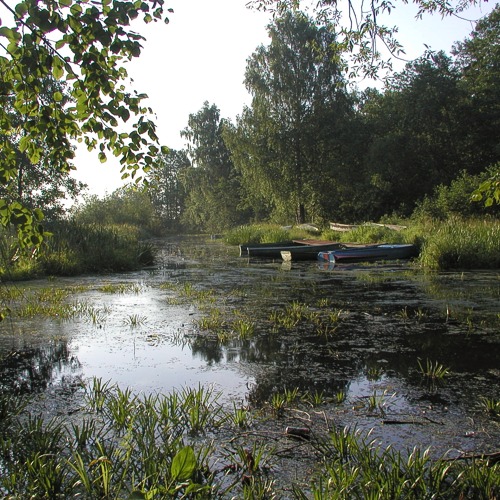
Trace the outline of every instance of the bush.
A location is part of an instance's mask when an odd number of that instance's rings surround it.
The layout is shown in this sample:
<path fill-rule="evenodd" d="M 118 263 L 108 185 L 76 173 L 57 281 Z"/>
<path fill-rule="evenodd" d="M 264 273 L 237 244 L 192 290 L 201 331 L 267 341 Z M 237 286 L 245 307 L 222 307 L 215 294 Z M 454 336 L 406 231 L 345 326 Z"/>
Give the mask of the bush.
<path fill-rule="evenodd" d="M 487 207 L 482 203 L 472 201 L 472 197 L 475 189 L 493 174 L 494 167 L 491 167 L 481 174 L 473 176 L 464 171 L 460 172 L 456 179 L 452 181 L 450 186 L 440 185 L 435 188 L 433 196 L 424 198 L 422 202 L 418 204 L 412 217 L 417 220 L 421 219 L 430 218 L 444 220 L 450 217 L 457 216 L 465 217 L 478 216 L 489 214 L 496 216 L 500 215 L 500 206 L 495 206 Z"/>

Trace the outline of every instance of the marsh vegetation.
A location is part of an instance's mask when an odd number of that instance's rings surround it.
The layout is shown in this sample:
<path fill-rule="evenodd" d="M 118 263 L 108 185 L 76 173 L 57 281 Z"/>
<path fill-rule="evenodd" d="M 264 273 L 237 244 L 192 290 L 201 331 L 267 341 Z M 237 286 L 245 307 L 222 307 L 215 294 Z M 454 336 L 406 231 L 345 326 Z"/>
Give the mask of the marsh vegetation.
<path fill-rule="evenodd" d="M 237 248 L 199 238 L 158 240 L 158 267 L 124 274 L 20 282 L 0 288 L 5 315 L 0 339 L 2 387 L 2 463 L 9 474 L 2 476 L 2 492 L 8 495 L 109 497 L 156 498 L 176 496 L 263 498 L 363 498 L 368 490 L 376 498 L 420 498 L 424 496 L 491 498 L 499 494 L 497 453 L 500 437 L 498 415 L 499 281 L 495 271 L 424 273 L 419 267 L 401 263 L 347 266 L 328 272 L 311 263 L 253 262 L 238 255 Z"/>

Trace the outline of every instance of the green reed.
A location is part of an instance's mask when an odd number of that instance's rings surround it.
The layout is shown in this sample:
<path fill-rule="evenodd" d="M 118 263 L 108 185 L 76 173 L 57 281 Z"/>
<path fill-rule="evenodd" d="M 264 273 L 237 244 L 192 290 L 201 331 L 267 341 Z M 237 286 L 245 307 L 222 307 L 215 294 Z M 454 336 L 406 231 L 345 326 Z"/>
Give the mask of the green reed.
<path fill-rule="evenodd" d="M 45 420 L 39 416 L 22 413 L 0 421 L 0 490 L 5 498 L 279 498 L 272 466 L 274 459 L 284 456 L 270 442 L 268 433 L 261 437 L 251 432 L 253 421 L 247 409 L 235 405 L 226 412 L 218 402 L 218 394 L 210 388 L 186 389 L 165 395 L 139 396 L 95 378 L 86 389 L 86 404 L 81 422 L 64 423 L 62 419 Z M 384 448 L 368 434 L 355 429 L 331 427 L 325 433 L 315 432 L 314 438 L 307 442 L 317 456 L 317 466 L 309 475 L 306 487 L 291 481 L 286 488 L 287 494 L 299 499 L 362 498 L 389 499 L 454 498 L 497 498 L 500 492 L 500 464 L 480 458 L 466 460 L 431 458 L 429 450 L 415 449 L 395 452 L 391 447 Z M 285 408 L 287 401 L 303 401 L 297 389 L 279 394 L 280 408 Z M 218 434 L 218 446 L 208 437 Z M 224 425 L 230 431 L 227 435 L 221 430 Z M 0 407 L 7 408 L 7 400 Z M 319 393 L 314 398 L 319 402 Z"/>
<path fill-rule="evenodd" d="M 432 380 L 441 380 L 445 378 L 450 373 L 450 369 L 436 361 L 434 362 L 428 359 L 423 363 L 419 358 L 417 361 L 419 369 L 419 372 L 422 376 Z"/>
<path fill-rule="evenodd" d="M 423 266 L 429 269 L 442 270 L 460 268 L 466 269 L 491 268 L 500 268 L 500 248 L 498 244 L 500 240 L 500 222 L 496 220 L 487 221 L 483 220 L 473 220 L 451 219 L 444 222 L 433 222 L 431 227 L 428 223 L 425 229 L 426 240 L 422 250 L 420 260 Z"/>
<path fill-rule="evenodd" d="M 124 324 L 130 327 L 130 328 L 134 328 L 139 327 L 144 325 L 148 323 L 148 318 L 145 316 L 137 314 L 132 314 L 130 315 L 124 319 Z"/>
<path fill-rule="evenodd" d="M 500 416 L 500 399 L 493 398 L 481 397 L 480 400 L 480 404 L 484 411 L 485 411 L 490 415 L 496 418 Z"/>

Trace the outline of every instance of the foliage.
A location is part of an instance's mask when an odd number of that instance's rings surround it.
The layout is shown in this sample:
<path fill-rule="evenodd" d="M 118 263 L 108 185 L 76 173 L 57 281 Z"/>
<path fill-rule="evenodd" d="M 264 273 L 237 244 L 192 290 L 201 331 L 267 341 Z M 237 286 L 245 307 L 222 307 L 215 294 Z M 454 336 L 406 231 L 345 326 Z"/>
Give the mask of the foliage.
<path fill-rule="evenodd" d="M 37 208 L 42 208 L 46 218 L 51 219 L 61 216 L 65 211 L 61 201 L 68 197 L 74 200 L 82 190 L 84 185 L 65 173 L 59 171 L 46 161 L 50 152 L 46 149 L 42 134 L 37 139 L 44 153 L 36 163 L 31 162 L 26 153 L 20 150 L 20 145 L 24 139 L 24 129 L 23 125 L 24 117 L 13 108 L 14 97 L 10 95 L 0 95 L 0 101 L 5 113 L 11 117 L 14 127 L 8 136 L 4 135 L 0 128 L 0 141 L 7 141 L 16 148 L 17 162 L 17 173 L 0 184 L 0 198 L 17 202 L 30 210 Z M 43 87 L 39 97 L 40 101 L 45 103 L 50 101 L 54 92 L 64 93 L 64 86 L 52 78 L 48 78 L 42 82 Z"/>
<path fill-rule="evenodd" d="M 225 233 L 225 241 L 231 245 L 238 245 L 244 243 L 269 243 L 291 241 L 295 239 L 304 239 L 311 238 L 311 233 L 306 230 L 299 227 L 288 227 L 278 226 L 274 224 L 251 224 L 249 225 L 239 226 L 230 230 Z M 317 237 L 316 233 L 314 236 Z"/>
<path fill-rule="evenodd" d="M 337 45 L 340 51 L 349 53 L 349 60 L 344 62 L 342 69 L 349 74 L 349 78 L 364 77 L 375 78 L 392 71 L 392 62 L 394 58 L 399 59 L 404 56 L 405 52 L 404 48 L 398 40 L 398 25 L 388 25 L 384 22 L 390 18 L 391 13 L 398 10 L 399 5 L 404 6 L 407 2 L 390 2 L 382 0 L 371 0 L 367 3 L 350 0 L 345 3 L 328 0 L 318 0 L 314 4 L 315 21 L 320 24 L 327 22 L 333 24 L 338 34 Z M 442 16 L 455 16 L 462 17 L 469 6 L 477 5 L 474 0 L 465 0 L 458 2 L 428 2 L 424 0 L 416 0 L 415 21 L 421 20 L 426 15 L 438 14 Z M 269 11 L 276 17 L 282 16 L 285 12 L 301 10 L 301 0 L 250 0 L 249 5 L 254 9 Z"/>
<path fill-rule="evenodd" d="M 391 447 L 384 448 L 355 429 L 344 428 L 332 431 L 330 437 L 319 446 L 326 460 L 322 471 L 314 478 L 311 487 L 313 498 L 334 498 L 339 499 L 362 498 L 385 499 L 397 498 L 414 499 L 439 497 L 445 499 L 473 497 L 478 498 L 495 498 L 500 488 L 499 464 L 489 464 L 487 460 L 473 460 L 469 463 L 462 463 L 443 459 L 431 460 L 430 450 L 422 450 L 417 447 L 404 453 L 393 451 Z M 297 485 L 294 489 L 296 498 L 304 500 L 310 496 Z"/>
<path fill-rule="evenodd" d="M 186 151 L 178 151 L 171 149 L 166 153 L 159 155 L 159 156 L 147 175 L 148 187 L 148 193 L 155 212 L 161 223 L 164 228 L 170 230 L 178 230 L 181 226 L 180 218 L 185 206 L 185 202 L 186 192 L 183 188 L 181 182 L 182 172 L 187 170 L 191 166 Z"/>
<path fill-rule="evenodd" d="M 223 130 L 226 122 L 220 118 L 220 110 L 215 106 L 205 102 L 202 108 L 196 113 L 189 116 L 188 126 L 180 134 L 188 141 L 187 148 L 187 155 L 190 160 L 190 164 L 183 168 L 179 174 L 181 183 L 185 192 L 182 221 L 188 228 L 216 233 L 242 222 L 242 214 L 239 208 L 239 177 L 233 166 L 230 155 L 223 138 Z"/>
<path fill-rule="evenodd" d="M 340 69 L 340 53 L 334 49 L 335 36 L 326 26 L 318 27 L 305 15 L 288 13 L 276 19 L 269 29 L 270 43 L 268 47 L 260 46 L 248 60 L 245 76 L 245 85 L 252 95 L 252 106 L 244 110 L 235 127 L 228 129 L 225 136 L 237 169 L 241 172 L 245 193 L 249 193 L 248 204 L 260 210 L 282 218 L 294 218 L 299 223 L 305 222 L 306 209 L 310 217 L 321 212 L 325 193 L 319 190 L 325 172 L 331 172 L 331 177 L 338 175 L 334 168 L 340 161 L 336 147 L 341 144 L 345 133 L 340 125 L 348 119 L 351 106 L 344 88 L 344 82 Z"/>
<path fill-rule="evenodd" d="M 0 487 L 4 494 L 49 498 L 81 496 L 88 498 L 177 498 L 183 496 L 209 497 L 213 479 L 207 471 L 206 457 L 211 450 L 209 445 L 193 446 L 185 442 L 184 435 L 194 413 L 205 415 L 205 428 L 217 428 L 221 415 L 217 403 L 217 396 L 210 391 L 205 394 L 202 390 L 171 394 L 167 397 L 137 397 L 128 390 L 123 391 L 95 378 L 87 388 L 87 408 L 92 417 L 66 425 L 54 419 L 47 422 L 40 417 L 29 416 L 21 419 L 3 420 L 0 424 L 0 458 L 3 472 Z"/>
<path fill-rule="evenodd" d="M 112 193 L 101 198 L 94 195 L 86 197 L 83 202 L 73 207 L 71 213 L 73 219 L 78 223 L 85 224 L 116 225 L 129 225 L 133 226 L 142 232 L 143 236 L 162 234 L 163 226 L 163 220 L 151 200 L 150 192 L 131 185 L 117 189 Z"/>
<path fill-rule="evenodd" d="M 3 5 L 11 17 L 12 26 L 4 24 L 7 17 L 3 15 L 0 30 L 0 41 L 3 51 L 0 56 L 1 94 L 9 99 L 9 106 L 0 106 L 0 138 L 2 145 L 0 156 L 0 183 L 5 189 L 20 173 L 19 154 L 23 155 L 25 168 L 40 164 L 64 178 L 71 172 L 74 155 L 74 140 L 83 141 L 89 150 L 97 149 L 100 162 L 105 162 L 108 153 L 120 158 L 123 175 L 135 177 L 139 169 L 151 165 L 159 151 L 154 123 L 147 116 L 152 111 L 143 105 L 145 94 L 129 93 L 124 84 L 127 74 L 124 63 L 140 55 L 143 37 L 129 27 L 139 15 L 146 24 L 164 17 L 163 0 L 146 0 L 142 2 L 107 0 L 98 4 L 68 0 L 60 3 L 25 0 L 13 6 L 2 0 Z M 1 200 L 0 215 L 2 225 L 13 224 L 19 229 L 21 243 L 27 245 L 39 244 L 43 235 L 40 214 L 7 197 Z M 138 120 L 121 133 L 117 127 L 128 120 L 134 114 Z M 59 81 L 62 86 L 47 87 L 47 81 Z"/>
<path fill-rule="evenodd" d="M 138 228 L 130 225 L 101 225 L 97 223 L 87 224 L 74 221 L 61 221 L 51 227 L 51 234 L 37 250 L 31 252 L 16 250 L 14 254 L 8 251 L 9 245 L 9 239 L 6 233 L 1 240 L 4 248 L 0 264 L 0 275 L 3 280 L 25 279 L 29 277 L 59 275 L 59 276 L 118 271 L 126 271 L 136 269 L 142 266 L 152 264 L 155 255 L 154 248 L 149 244 L 140 241 Z M 10 248 L 16 248 L 16 242 L 10 237 Z"/>
<path fill-rule="evenodd" d="M 474 193 L 476 193 L 475 186 L 483 186 L 486 191 L 485 184 L 496 175 L 493 167 L 480 174 L 475 176 L 463 171 L 448 185 L 441 184 L 434 189 L 434 193 L 432 197 L 426 197 L 417 205 L 412 217 L 417 219 L 424 218 L 444 219 L 455 216 L 461 216 L 466 217 L 484 215 L 494 215 L 499 213 L 496 207 L 491 207 L 492 203 L 486 204 L 473 203 L 470 201 L 483 199 L 481 194 L 478 198 Z"/>
<path fill-rule="evenodd" d="M 453 218 L 443 222 L 426 220 L 422 225 L 421 232 L 424 241 L 420 256 L 420 261 L 423 267 L 435 270 L 458 269 L 477 269 L 484 268 L 496 269 L 500 268 L 500 224 L 499 220 L 485 221 L 476 219 L 464 220 Z"/>
<path fill-rule="evenodd" d="M 487 207 L 491 207 L 493 205 L 500 205 L 500 162 L 494 165 L 491 169 L 491 176 L 482 182 L 479 186 L 472 194 L 472 201 L 484 201 L 484 205 Z"/>
<path fill-rule="evenodd" d="M 85 417 L 68 422 L 27 414 L 14 398 L 1 394 L 0 405 L 4 417 L 0 421 L 0 461 L 3 473 L 0 477 L 0 488 L 5 497 L 68 498 L 278 498 L 273 479 L 266 474 L 272 459 L 281 453 L 269 447 L 269 439 L 251 440 L 246 427 L 254 422 L 242 414 L 235 417 L 236 406 L 226 411 L 218 402 L 218 393 L 200 388 L 175 391 L 167 395 L 135 395 L 128 389 L 123 390 L 99 379 L 94 379 L 85 386 Z M 318 460 L 305 485 L 287 481 L 287 492 L 293 489 L 294 498 L 363 498 L 385 499 L 394 498 L 496 498 L 500 490 L 499 464 L 479 456 L 465 460 L 441 458 L 433 459 L 429 450 L 413 449 L 397 452 L 390 447 L 384 448 L 359 430 L 334 427 L 323 433 L 317 433 L 310 443 Z M 301 396 L 296 389 L 274 394 L 270 404 L 273 414 L 278 417 Z M 193 424 L 197 434 L 219 433 L 217 443 L 206 439 L 193 439 Z M 220 433 L 225 424 L 229 434 Z M 323 401 L 322 395 L 316 395 L 314 400 Z M 244 446 L 238 443 L 243 436 Z"/>

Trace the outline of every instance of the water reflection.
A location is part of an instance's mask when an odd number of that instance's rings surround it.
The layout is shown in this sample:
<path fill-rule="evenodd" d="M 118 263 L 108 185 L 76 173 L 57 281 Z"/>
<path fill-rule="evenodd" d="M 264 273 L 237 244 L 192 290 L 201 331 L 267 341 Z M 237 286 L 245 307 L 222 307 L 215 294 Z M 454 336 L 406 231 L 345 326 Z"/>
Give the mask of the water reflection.
<path fill-rule="evenodd" d="M 46 390 L 50 386 L 62 380 L 66 376 L 77 375 L 81 368 L 80 363 L 76 357 L 71 354 L 67 341 L 53 341 L 36 347 L 27 345 L 11 350 L 4 350 L 0 356 L 0 393 L 30 394 Z"/>
<path fill-rule="evenodd" d="M 450 367 L 452 375 L 445 388 L 437 388 L 443 400 L 470 407 L 479 395 L 494 396 L 500 377 L 497 366 L 500 352 L 499 332 L 500 320 L 499 313 L 500 281 L 497 274 L 476 272 L 427 275 L 401 264 L 342 266 L 326 269 L 313 262 L 287 263 L 240 258 L 237 250 L 217 243 L 187 240 L 176 242 L 160 242 L 161 258 L 158 268 L 131 274 L 40 282 L 37 286 L 65 287 L 79 285 L 82 291 L 68 299 L 97 309 L 107 317 L 97 323 L 82 316 L 66 323 L 56 320 L 45 323 L 37 344 L 33 342 L 34 322 L 15 321 L 15 326 L 1 325 L 3 338 L 13 339 L 13 328 L 22 346 L 4 350 L 1 363 L 2 384 L 20 391 L 41 390 L 60 381 L 65 374 L 79 374 L 84 378 L 96 376 L 142 392 L 165 392 L 188 385 L 213 384 L 229 398 L 248 398 L 254 401 L 266 401 L 273 392 L 296 387 L 303 391 L 322 391 L 330 397 L 342 390 L 357 398 L 377 385 L 390 384 L 409 393 L 422 390 L 417 368 L 417 359 L 431 359 Z M 228 321 L 236 314 L 255 322 L 255 333 L 247 338 L 229 336 L 225 338 L 199 328 L 195 321 L 208 314 L 207 309 L 218 309 Z M 339 323 L 322 334 L 313 320 L 300 321 L 291 328 L 277 327 L 270 318 L 294 302 L 304 305 L 311 317 L 342 310 Z M 194 296 L 187 295 L 188 285 L 194 290 L 212 293 L 213 301 L 204 305 Z M 102 283 L 110 285 L 127 284 L 118 292 L 102 291 Z M 30 333 L 23 338 L 23 328 Z"/>

